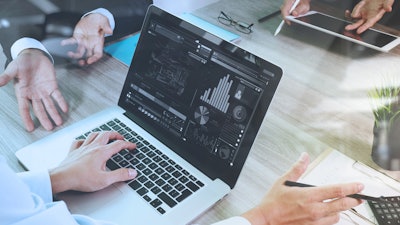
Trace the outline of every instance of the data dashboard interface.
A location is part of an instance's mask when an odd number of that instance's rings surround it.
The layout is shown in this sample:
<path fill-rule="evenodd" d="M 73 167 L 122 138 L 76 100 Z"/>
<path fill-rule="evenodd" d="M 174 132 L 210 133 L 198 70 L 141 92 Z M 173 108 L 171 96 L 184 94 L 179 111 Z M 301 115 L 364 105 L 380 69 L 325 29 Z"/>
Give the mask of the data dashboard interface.
<path fill-rule="evenodd" d="M 178 142 L 185 143 L 186 148 L 176 150 L 190 152 L 203 159 L 229 167 L 233 167 L 237 161 L 241 164 L 245 161 L 237 160 L 246 157 L 267 109 L 280 77 L 279 72 L 268 70 L 269 63 L 231 44 L 200 30 L 191 30 L 189 25 L 181 24 L 178 28 L 161 19 L 153 18 L 142 32 L 127 78 L 129 82 L 125 82 L 124 96 L 120 98 L 120 104 L 136 117 L 140 118 L 146 128 L 150 127 L 159 134 L 160 138 L 170 143 Z M 240 154 L 243 145 L 247 145 L 245 154 Z"/>

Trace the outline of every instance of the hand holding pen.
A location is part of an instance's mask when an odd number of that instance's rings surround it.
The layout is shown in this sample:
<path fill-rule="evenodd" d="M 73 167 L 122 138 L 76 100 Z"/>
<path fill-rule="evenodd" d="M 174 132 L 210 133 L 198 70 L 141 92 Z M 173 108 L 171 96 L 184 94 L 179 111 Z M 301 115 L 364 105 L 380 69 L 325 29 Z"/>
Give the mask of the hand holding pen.
<path fill-rule="evenodd" d="M 360 199 L 377 202 L 387 202 L 387 200 L 385 200 L 383 196 L 379 197 L 375 197 L 361 194 L 351 194 L 346 196 L 352 198 L 356 199 Z M 307 184 L 297 182 L 289 181 L 288 180 L 283 183 L 287 186 L 296 187 L 315 187 L 315 186 Z"/>
<path fill-rule="evenodd" d="M 281 8 L 281 12 L 283 19 L 276 30 L 274 35 L 276 36 L 280 31 L 282 27 L 284 24 L 286 16 L 293 15 L 293 16 L 297 16 L 305 13 L 309 11 L 310 7 L 310 1 L 312 0 L 285 0 Z M 288 23 L 290 25 L 289 21 L 286 21 L 286 23 Z"/>
<path fill-rule="evenodd" d="M 245 218 L 253 225 L 272 224 L 312 224 L 317 225 L 334 224 L 338 222 L 340 218 L 340 213 L 355 207 L 362 203 L 362 201 L 354 198 L 347 198 L 344 196 L 355 194 L 361 192 L 364 186 L 359 183 L 352 183 L 331 185 L 311 188 L 306 188 L 290 187 L 284 184 L 286 180 L 296 181 L 304 174 L 310 161 L 308 153 L 303 153 L 295 164 L 271 186 L 271 188 L 257 206 L 241 215 Z"/>

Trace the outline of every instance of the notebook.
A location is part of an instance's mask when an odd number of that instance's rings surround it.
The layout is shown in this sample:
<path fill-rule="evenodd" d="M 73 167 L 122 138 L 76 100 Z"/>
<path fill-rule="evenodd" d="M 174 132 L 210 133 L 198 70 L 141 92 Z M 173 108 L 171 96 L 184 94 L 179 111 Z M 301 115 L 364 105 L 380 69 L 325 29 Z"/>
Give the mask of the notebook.
<path fill-rule="evenodd" d="M 252 54 L 152 5 L 148 9 L 139 40 L 117 105 L 106 109 L 58 131 L 17 151 L 16 155 L 20 162 L 29 170 L 47 169 L 57 166 L 67 154 L 72 141 L 78 138 L 83 138 L 91 132 L 115 129 L 139 147 L 132 153 L 122 151 L 111 158 L 106 165 L 111 170 L 119 166 L 132 167 L 138 170 L 139 175 L 134 181 L 117 183 L 103 190 L 92 193 L 68 192 L 56 197 L 65 201 L 72 213 L 86 214 L 95 218 L 114 222 L 118 224 L 151 224 L 176 225 L 189 223 L 225 196 L 234 188 L 252 145 L 282 76 L 281 68 Z"/>

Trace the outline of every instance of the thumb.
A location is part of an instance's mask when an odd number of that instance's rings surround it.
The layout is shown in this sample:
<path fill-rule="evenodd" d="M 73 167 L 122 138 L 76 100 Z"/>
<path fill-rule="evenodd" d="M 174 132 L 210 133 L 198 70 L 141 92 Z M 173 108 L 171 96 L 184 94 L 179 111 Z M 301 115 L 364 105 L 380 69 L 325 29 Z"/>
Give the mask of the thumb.
<path fill-rule="evenodd" d="M 3 73 L 3 74 L 0 75 L 0 86 L 4 86 L 5 85 L 15 77 L 16 77 L 17 73 L 17 69 L 13 62 L 11 62 L 7 67 Z"/>
<path fill-rule="evenodd" d="M 305 152 L 303 152 L 300 157 L 297 161 L 292 167 L 283 177 L 283 179 L 293 181 L 297 181 L 305 171 L 306 170 L 309 163 L 309 155 Z"/>
<path fill-rule="evenodd" d="M 108 22 L 107 25 L 103 27 L 103 31 L 105 35 L 112 35 L 113 33 L 113 31 Z"/>
<path fill-rule="evenodd" d="M 384 10 L 387 12 L 391 12 L 392 10 L 392 6 L 394 2 L 394 0 L 388 0 L 384 2 Z"/>
<path fill-rule="evenodd" d="M 119 168 L 121 169 L 114 170 L 107 173 L 108 179 L 109 177 L 110 184 L 118 182 L 130 180 L 134 179 L 137 175 L 137 171 L 135 169 L 129 168 Z"/>
<path fill-rule="evenodd" d="M 78 42 L 74 37 L 70 37 L 70 38 L 63 39 L 60 44 L 61 44 L 61 46 L 76 44 Z"/>
<path fill-rule="evenodd" d="M 353 9 L 351 13 L 351 17 L 356 18 L 360 18 L 361 16 L 361 12 L 366 3 L 364 2 L 366 1 L 360 1 Z"/>

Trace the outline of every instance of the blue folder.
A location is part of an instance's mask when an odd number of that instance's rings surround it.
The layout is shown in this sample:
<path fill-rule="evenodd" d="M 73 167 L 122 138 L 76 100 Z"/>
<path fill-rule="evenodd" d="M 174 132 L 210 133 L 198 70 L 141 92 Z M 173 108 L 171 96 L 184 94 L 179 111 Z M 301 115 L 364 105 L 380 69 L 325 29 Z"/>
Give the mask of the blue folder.
<path fill-rule="evenodd" d="M 113 57 L 119 60 L 123 63 L 129 66 L 132 60 L 134 52 L 136 48 L 139 39 L 140 33 L 138 33 L 133 35 L 114 43 L 106 46 L 104 47 L 104 51 L 111 55 Z"/>

